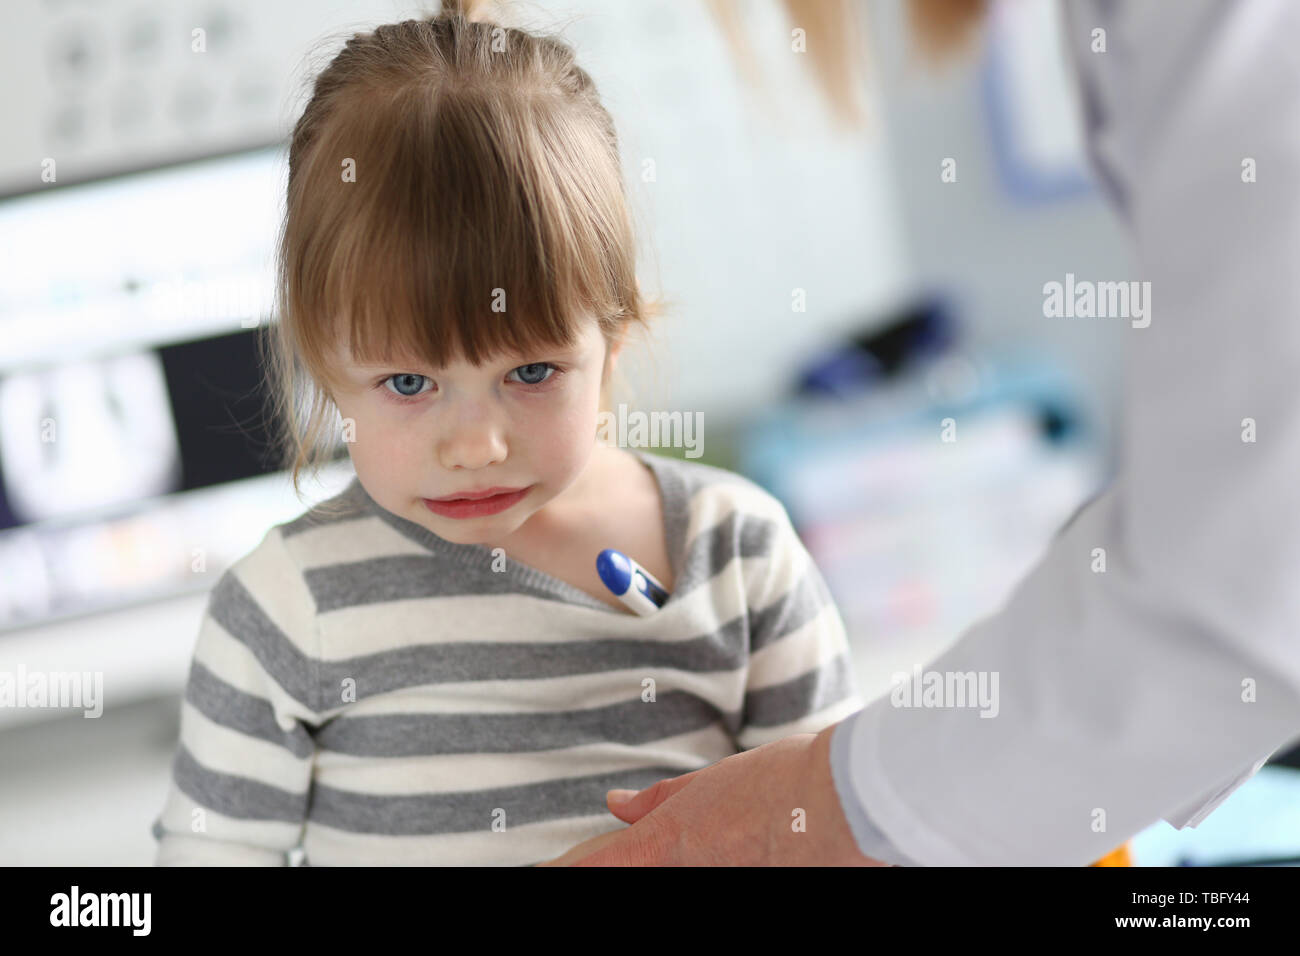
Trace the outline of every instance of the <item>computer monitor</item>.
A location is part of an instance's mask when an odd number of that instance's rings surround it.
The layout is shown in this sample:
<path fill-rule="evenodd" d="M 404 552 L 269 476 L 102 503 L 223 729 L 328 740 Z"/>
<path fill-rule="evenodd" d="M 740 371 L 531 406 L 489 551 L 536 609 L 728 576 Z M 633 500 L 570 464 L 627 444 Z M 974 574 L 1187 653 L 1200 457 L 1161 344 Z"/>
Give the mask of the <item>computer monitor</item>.
<path fill-rule="evenodd" d="M 205 569 L 234 557 L 248 539 L 234 539 L 212 515 L 222 490 L 277 471 L 256 338 L 273 312 L 274 247 L 282 215 L 286 167 L 283 146 L 267 147 L 69 185 L 51 183 L 36 191 L 0 198 L 0 588 L 0 629 L 212 583 Z"/>

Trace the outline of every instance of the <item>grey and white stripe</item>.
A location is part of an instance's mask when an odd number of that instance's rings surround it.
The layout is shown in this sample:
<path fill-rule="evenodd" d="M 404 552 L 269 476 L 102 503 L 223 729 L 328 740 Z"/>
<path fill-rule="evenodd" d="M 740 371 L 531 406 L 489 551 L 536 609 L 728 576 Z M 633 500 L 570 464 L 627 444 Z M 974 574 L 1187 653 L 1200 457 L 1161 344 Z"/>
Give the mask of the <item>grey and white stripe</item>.
<path fill-rule="evenodd" d="M 669 602 L 651 618 L 625 614 L 534 568 L 510 562 L 505 572 L 493 572 L 488 548 L 450 543 L 375 504 L 356 480 L 331 504 L 344 507 L 335 515 L 316 508 L 267 532 L 260 545 L 220 576 L 203 617 L 182 708 L 181 739 L 165 806 L 153 825 L 160 863 L 284 863 L 286 851 L 301 844 L 310 865 L 531 864 L 559 855 L 577 842 L 624 825 L 606 812 L 603 794 L 614 786 L 637 789 L 781 737 L 820 730 L 859 709 L 843 627 L 828 590 L 777 501 L 751 481 L 710 466 L 638 453 L 660 485 L 675 586 Z M 651 680 L 655 699 L 642 699 Z"/>

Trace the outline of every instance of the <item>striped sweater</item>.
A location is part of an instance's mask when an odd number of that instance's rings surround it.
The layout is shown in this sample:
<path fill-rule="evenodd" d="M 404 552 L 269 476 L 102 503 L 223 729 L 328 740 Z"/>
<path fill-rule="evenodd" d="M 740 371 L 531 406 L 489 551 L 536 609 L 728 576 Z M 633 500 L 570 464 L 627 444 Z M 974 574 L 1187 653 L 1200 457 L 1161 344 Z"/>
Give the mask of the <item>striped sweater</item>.
<path fill-rule="evenodd" d="M 274 528 L 216 582 L 203 616 L 181 708 L 180 739 L 165 804 L 153 824 L 158 864 L 285 865 L 291 850 L 307 865 L 529 865 L 557 857 L 581 841 L 627 825 L 607 812 L 603 795 L 610 788 L 639 789 L 790 734 L 820 731 L 859 709 L 843 625 L 824 582 L 778 501 L 750 480 L 711 466 L 634 452 L 652 470 L 660 490 L 675 591 L 658 613 L 644 618 L 618 610 L 536 568 L 495 558 L 485 546 L 453 544 L 377 505 L 356 479 L 330 503 L 344 507 L 339 515 L 316 508 Z"/>

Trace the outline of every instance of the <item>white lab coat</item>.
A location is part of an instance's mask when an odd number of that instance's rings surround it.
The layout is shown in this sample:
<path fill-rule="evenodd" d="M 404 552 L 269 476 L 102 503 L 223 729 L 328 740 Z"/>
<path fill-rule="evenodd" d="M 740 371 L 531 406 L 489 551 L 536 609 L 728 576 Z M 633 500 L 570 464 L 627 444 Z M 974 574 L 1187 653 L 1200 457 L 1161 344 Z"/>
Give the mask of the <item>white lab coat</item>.
<path fill-rule="evenodd" d="M 1080 0 L 1066 4 L 1067 40 L 1082 86 L 1091 159 L 1136 239 L 1138 275 L 1087 278 L 1151 281 L 1150 326 L 1126 329 L 1126 381 L 1118 478 L 1067 525 L 998 613 L 979 622 L 927 670 L 999 672 L 1000 711 L 990 720 L 973 709 L 899 708 L 882 697 L 836 730 L 848 736 L 836 784 L 905 857 L 924 865 L 1087 864 L 1162 817 L 1177 826 L 1195 825 L 1277 750 L 1300 737 L 1300 291 L 1300 3 L 1293 0 Z M 1105 548 L 1106 572 L 1093 572 L 1093 548 Z M 1106 31 L 1106 53 L 1092 52 L 1095 28 Z M 1244 161 L 1254 160 L 1256 182 L 1243 182 Z M 1035 285 L 1061 276 L 1024 276 Z M 1256 441 L 1242 441 L 1252 418 Z"/>

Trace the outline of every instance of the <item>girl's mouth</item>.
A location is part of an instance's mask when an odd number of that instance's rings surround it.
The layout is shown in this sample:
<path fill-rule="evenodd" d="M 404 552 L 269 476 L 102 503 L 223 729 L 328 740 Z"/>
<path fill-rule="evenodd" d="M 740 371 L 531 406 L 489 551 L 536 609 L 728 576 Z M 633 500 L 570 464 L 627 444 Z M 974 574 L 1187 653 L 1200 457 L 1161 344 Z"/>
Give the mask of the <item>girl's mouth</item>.
<path fill-rule="evenodd" d="M 443 517 L 461 519 L 472 518 L 492 515 L 505 511 L 523 499 L 530 492 L 532 485 L 515 491 L 493 494 L 487 497 L 443 499 L 421 499 L 429 510 Z"/>

